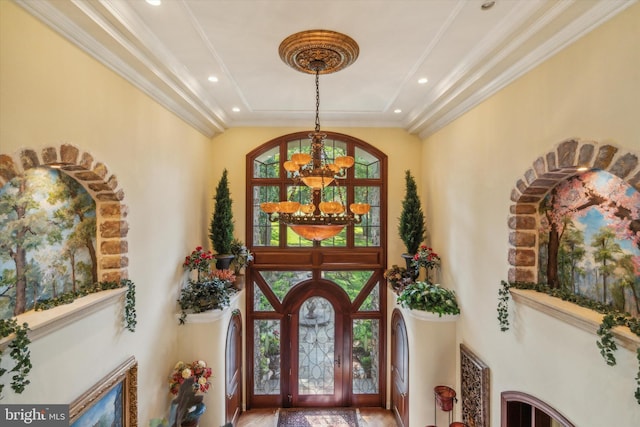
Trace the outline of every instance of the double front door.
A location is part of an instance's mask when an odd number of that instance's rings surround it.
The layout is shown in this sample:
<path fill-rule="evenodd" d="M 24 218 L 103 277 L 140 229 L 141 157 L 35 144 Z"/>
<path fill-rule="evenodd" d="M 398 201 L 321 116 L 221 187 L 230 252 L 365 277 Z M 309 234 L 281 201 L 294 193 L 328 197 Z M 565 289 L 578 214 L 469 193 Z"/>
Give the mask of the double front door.
<path fill-rule="evenodd" d="M 248 407 L 305 407 L 380 406 L 384 404 L 383 381 L 385 377 L 381 350 L 384 346 L 384 325 L 380 300 L 380 286 L 371 273 L 361 271 L 358 275 L 350 272 L 342 273 L 335 281 L 320 279 L 304 281 L 286 290 L 255 285 L 252 299 L 255 310 L 250 326 L 252 364 L 253 370 L 249 386 Z M 354 280 L 348 283 L 344 277 Z"/>

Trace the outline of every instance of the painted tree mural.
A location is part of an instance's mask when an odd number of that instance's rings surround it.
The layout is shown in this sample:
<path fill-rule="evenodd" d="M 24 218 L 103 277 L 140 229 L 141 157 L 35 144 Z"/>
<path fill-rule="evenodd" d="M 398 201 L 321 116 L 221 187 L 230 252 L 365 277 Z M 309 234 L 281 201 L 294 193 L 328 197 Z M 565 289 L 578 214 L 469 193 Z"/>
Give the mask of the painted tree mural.
<path fill-rule="evenodd" d="M 56 170 L 45 168 L 35 168 L 28 171 L 24 175 L 14 178 L 0 189 L 0 318 L 6 318 L 20 314 L 34 307 L 36 301 L 57 297 L 67 292 L 75 291 L 77 287 L 91 285 L 97 281 L 97 263 L 95 251 L 96 222 L 94 201 L 82 186 L 70 177 Z"/>
<path fill-rule="evenodd" d="M 573 177 L 556 186 L 540 204 L 541 222 L 539 233 L 539 279 L 553 288 L 562 288 L 614 306 L 637 316 L 639 312 L 638 295 L 640 291 L 640 194 L 618 177 L 603 171 L 594 170 Z"/>

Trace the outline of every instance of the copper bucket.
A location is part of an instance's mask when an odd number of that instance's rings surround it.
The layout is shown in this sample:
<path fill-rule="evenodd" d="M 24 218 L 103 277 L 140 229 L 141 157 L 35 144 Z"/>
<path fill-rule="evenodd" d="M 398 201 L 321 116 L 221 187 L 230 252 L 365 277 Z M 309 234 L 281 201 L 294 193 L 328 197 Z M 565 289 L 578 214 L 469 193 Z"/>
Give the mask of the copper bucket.
<path fill-rule="evenodd" d="M 441 410 L 446 411 L 451 411 L 453 408 L 454 401 L 456 401 L 456 391 L 449 387 L 441 385 L 434 387 L 434 391 L 437 403 Z"/>

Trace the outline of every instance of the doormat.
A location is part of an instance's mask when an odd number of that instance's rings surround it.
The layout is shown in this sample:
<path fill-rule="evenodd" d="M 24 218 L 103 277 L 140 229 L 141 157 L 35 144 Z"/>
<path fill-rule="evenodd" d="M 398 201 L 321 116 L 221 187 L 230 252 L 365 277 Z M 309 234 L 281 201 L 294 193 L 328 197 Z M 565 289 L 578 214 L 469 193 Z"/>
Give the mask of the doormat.
<path fill-rule="evenodd" d="M 279 409 L 277 427 L 359 427 L 359 412 L 357 408 L 338 408 L 318 409 L 296 408 L 287 408 L 285 409 Z"/>

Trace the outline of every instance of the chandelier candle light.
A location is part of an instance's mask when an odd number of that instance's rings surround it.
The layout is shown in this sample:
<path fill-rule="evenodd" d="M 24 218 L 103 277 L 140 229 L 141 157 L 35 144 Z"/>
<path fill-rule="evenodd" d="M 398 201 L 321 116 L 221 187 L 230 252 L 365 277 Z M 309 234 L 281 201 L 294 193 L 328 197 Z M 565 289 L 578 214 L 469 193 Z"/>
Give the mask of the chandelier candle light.
<path fill-rule="evenodd" d="M 267 213 L 271 222 L 278 222 L 290 227 L 295 233 L 306 239 L 319 241 L 338 235 L 346 225 L 359 224 L 370 209 L 370 205 L 366 203 L 351 203 L 347 212 L 342 191 L 337 178 L 343 178 L 355 162 L 353 156 L 337 156 L 330 164 L 325 149 L 325 134 L 320 131 L 319 110 L 319 75 L 338 71 L 353 63 L 358 56 L 359 50 L 357 43 L 346 35 L 326 30 L 311 30 L 294 34 L 288 37 L 280 44 L 279 51 L 282 60 L 296 70 L 315 75 L 316 96 L 315 125 L 314 132 L 310 134 L 310 153 L 295 153 L 282 165 L 290 175 L 296 186 L 303 184 L 312 189 L 309 203 L 305 204 L 295 201 L 265 202 L 260 205 L 261 210 Z M 337 188 L 338 200 L 325 200 L 325 189 L 333 185 Z"/>

